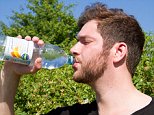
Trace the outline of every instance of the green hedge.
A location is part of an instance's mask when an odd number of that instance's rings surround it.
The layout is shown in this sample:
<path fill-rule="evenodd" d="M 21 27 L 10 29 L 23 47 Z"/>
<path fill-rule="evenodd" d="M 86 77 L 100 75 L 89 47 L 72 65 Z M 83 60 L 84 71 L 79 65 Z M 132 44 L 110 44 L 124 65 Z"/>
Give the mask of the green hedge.
<path fill-rule="evenodd" d="M 154 96 L 154 34 L 152 33 L 145 33 L 146 39 L 144 48 L 141 61 L 138 67 L 133 80 L 134 80 L 134 83 L 138 89 L 145 93 L 149 95 Z"/>
<path fill-rule="evenodd" d="M 37 115 L 46 113 L 55 108 L 74 104 L 75 103 L 85 103 L 90 102 L 95 99 L 95 95 L 89 86 L 83 84 L 79 84 L 75 83 L 72 79 L 73 70 L 72 70 L 71 66 L 65 65 L 67 66 L 62 67 L 58 69 L 50 70 L 41 69 L 40 71 L 33 75 L 27 75 L 23 76 L 19 85 L 16 97 L 15 104 L 15 109 L 16 115 Z M 76 41 L 75 38 L 77 31 L 78 33 L 77 27 L 77 23 L 76 25 L 77 20 L 73 17 L 71 9 L 73 5 L 66 6 L 58 0 L 53 0 L 52 2 L 47 0 L 28 0 L 27 8 L 31 11 L 25 14 L 21 9 L 21 12 L 14 12 L 10 18 L 13 22 L 10 26 L 6 26 L 5 24 L 0 21 L 0 26 L 6 35 L 13 36 L 22 35 L 23 37 L 27 35 L 33 36 L 37 36 L 46 42 L 57 45 L 64 49 L 68 53 L 70 49 Z M 142 59 L 138 67 L 134 77 L 134 83 L 138 89 L 145 93 L 149 95 L 154 96 L 154 65 L 153 67 L 154 61 L 154 34 L 146 34 L 146 43 L 144 48 L 144 52 L 142 56 Z"/>
<path fill-rule="evenodd" d="M 36 115 L 36 113 L 38 114 L 42 114 L 46 113 L 55 108 L 65 106 L 71 105 L 75 103 L 86 103 L 92 101 L 95 97 L 94 93 L 93 92 L 89 86 L 75 83 L 72 79 L 72 72 L 73 72 L 70 66 L 66 65 L 67 66 L 58 69 L 52 70 L 41 70 L 37 73 L 33 75 L 27 75 L 23 77 L 22 77 L 18 90 L 16 97 L 15 110 L 16 108 L 16 114 L 21 113 L 23 114 L 23 112 L 32 115 L 32 114 Z"/>

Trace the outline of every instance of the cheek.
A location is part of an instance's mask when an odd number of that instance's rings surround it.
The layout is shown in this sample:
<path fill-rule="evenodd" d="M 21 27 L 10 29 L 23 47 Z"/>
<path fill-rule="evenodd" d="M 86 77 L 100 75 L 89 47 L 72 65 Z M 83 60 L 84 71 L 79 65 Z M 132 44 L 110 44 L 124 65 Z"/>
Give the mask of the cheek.
<path fill-rule="evenodd" d="M 91 47 L 88 47 L 82 50 L 82 54 L 81 54 L 83 59 L 86 60 L 90 60 L 101 52 L 102 52 L 102 47 L 99 47 L 95 45 Z"/>

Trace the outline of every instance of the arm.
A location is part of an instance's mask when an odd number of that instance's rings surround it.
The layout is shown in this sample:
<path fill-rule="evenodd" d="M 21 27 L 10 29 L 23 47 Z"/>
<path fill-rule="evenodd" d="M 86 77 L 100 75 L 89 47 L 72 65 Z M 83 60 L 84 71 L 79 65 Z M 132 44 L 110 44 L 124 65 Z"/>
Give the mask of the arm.
<path fill-rule="evenodd" d="M 12 70 L 11 67 L 12 69 L 13 65 L 8 63 L 5 63 L 5 64 L 1 71 L 0 87 L 0 114 L 5 115 L 12 115 L 13 113 L 14 99 L 17 87 L 20 79 L 20 75 L 15 74 Z"/>
<path fill-rule="evenodd" d="M 35 61 L 34 66 L 32 67 L 27 66 L 13 63 L 7 62 L 6 61 L 1 71 L 0 76 L 0 115 L 14 115 L 14 100 L 16 92 L 20 79 L 21 76 L 25 74 L 28 74 L 37 72 L 41 67 L 41 58 L 37 58 Z M 35 37 L 34 36 L 33 41 L 39 45 L 43 45 L 44 44 L 43 41 L 39 40 L 39 39 Z M 28 40 L 32 39 L 30 37 L 26 37 L 27 41 Z"/>

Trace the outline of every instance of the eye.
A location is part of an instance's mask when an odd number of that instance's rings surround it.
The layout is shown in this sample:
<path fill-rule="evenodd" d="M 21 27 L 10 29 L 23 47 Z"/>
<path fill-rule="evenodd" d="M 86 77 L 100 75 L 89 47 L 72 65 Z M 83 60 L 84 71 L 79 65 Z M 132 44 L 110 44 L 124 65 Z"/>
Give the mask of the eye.
<path fill-rule="evenodd" d="M 92 42 L 90 41 L 86 41 L 88 40 L 82 42 L 86 45 Z"/>
<path fill-rule="evenodd" d="M 80 41 L 80 42 L 85 45 L 87 45 L 91 43 L 93 41 L 85 39 L 83 40 Z"/>
<path fill-rule="evenodd" d="M 79 42 L 84 45 L 88 45 L 94 41 L 91 37 L 83 36 L 82 38 L 81 36 L 77 38 L 78 42 Z"/>

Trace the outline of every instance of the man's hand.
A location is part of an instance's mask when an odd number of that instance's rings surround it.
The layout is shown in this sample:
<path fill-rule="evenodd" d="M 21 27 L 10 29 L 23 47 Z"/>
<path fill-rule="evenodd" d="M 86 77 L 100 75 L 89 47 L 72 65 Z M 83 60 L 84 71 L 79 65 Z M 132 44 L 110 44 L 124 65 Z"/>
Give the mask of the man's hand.
<path fill-rule="evenodd" d="M 21 76 L 25 74 L 36 73 L 41 67 L 41 58 L 39 57 L 35 59 L 34 62 L 33 66 L 30 66 L 8 62 L 7 61 L 5 62 L 0 74 L 0 115 L 14 115 L 14 100 L 16 92 L 20 79 Z M 27 36 L 24 38 L 27 40 L 31 40 L 35 43 L 40 47 L 44 45 L 44 42 L 37 37 L 33 37 L 32 40 L 31 37 Z M 18 36 L 19 40 L 21 37 L 22 36 Z"/>
<path fill-rule="evenodd" d="M 14 72 L 11 74 L 15 74 L 20 76 L 24 74 L 28 74 L 37 72 L 41 67 L 42 66 L 41 63 L 42 59 L 39 57 L 35 59 L 37 60 L 34 61 L 34 65 L 33 66 L 29 66 L 20 64 L 16 64 L 11 62 L 5 62 L 4 66 L 5 70 L 9 72 L 10 71 Z M 30 36 L 26 36 L 25 39 L 29 41 L 31 40 L 39 46 L 40 46 L 40 47 L 44 45 L 44 42 L 37 37 L 33 37 L 32 40 Z M 20 35 L 18 37 L 19 39 L 22 38 Z"/>

